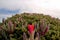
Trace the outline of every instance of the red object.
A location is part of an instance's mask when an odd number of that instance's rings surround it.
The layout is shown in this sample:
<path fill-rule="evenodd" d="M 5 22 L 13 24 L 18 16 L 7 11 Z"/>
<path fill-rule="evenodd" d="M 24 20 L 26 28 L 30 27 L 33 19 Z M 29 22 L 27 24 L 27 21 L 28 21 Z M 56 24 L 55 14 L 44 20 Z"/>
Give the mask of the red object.
<path fill-rule="evenodd" d="M 28 30 L 31 34 L 34 30 L 34 25 L 28 25 Z"/>

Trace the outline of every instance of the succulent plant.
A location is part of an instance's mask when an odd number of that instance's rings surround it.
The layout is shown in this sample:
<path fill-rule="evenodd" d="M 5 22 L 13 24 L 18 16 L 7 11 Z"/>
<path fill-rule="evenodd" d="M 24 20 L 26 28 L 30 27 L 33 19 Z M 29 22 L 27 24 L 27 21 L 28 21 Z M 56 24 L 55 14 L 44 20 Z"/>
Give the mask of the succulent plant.
<path fill-rule="evenodd" d="M 5 23 L 5 19 L 3 17 L 2 22 L 3 23 Z"/>
<path fill-rule="evenodd" d="M 36 36 L 37 36 L 38 40 L 41 39 L 41 40 L 43 39 L 43 40 L 60 40 L 59 36 L 60 37 L 60 20 L 59 19 L 55 19 L 55 18 L 50 17 L 46 15 L 42 15 L 42 14 L 40 15 L 40 14 L 37 15 L 37 14 L 34 13 L 33 15 L 27 14 L 27 15 L 26 14 L 18 15 L 17 16 L 12 16 L 11 18 L 7 18 L 7 20 L 4 19 L 4 17 L 2 21 L 3 23 L 0 23 L 2 25 L 0 26 L 0 33 L 2 33 L 2 35 L 4 36 L 4 38 L 2 38 L 2 40 L 4 39 L 7 40 L 7 36 L 11 34 L 13 35 L 13 37 L 11 36 L 13 38 L 17 40 L 21 40 L 23 38 L 22 35 L 25 32 L 26 35 L 27 36 L 29 37 L 29 35 L 31 35 L 30 33 L 27 33 L 29 31 L 27 29 L 28 22 L 32 22 L 34 26 L 35 25 L 35 29 L 36 31 L 35 32 L 36 32 Z M 50 26 L 47 24 L 50 23 Z M 36 22 L 36 19 L 38 22 Z M 6 35 L 6 32 L 8 35 Z M 0 34 L 0 37 L 1 37 L 1 34 Z M 45 19 L 47 20 L 45 21 Z M 34 22 L 36 22 L 36 24 Z M 44 20 L 41 20 L 44 19 Z M 9 20 L 11 20 L 9 21 Z M 38 22 L 40 22 L 38 23 Z M 39 24 L 39 23 L 41 23 Z M 41 25 L 39 26 L 39 25 Z M 22 27 L 24 27 L 22 28 Z M 50 29 L 49 28 L 50 27 Z M 15 29 L 15 28 L 17 28 Z M 22 31 L 22 30 L 24 30 Z M 28 34 L 30 34 L 28 35 Z M 33 37 L 31 36 L 31 37 Z M 12 39 L 12 40 L 14 40 Z M 40 19 L 40 20 L 39 20 Z M 27 22 L 27 23 L 26 23 Z M 26 26 L 26 27 L 25 26 Z M 3 31 L 2 30 L 3 30 Z M 27 30 L 27 31 L 26 30 Z M 2 31 L 2 32 L 1 32 Z M 34 35 L 34 34 L 33 35 Z M 9 36 L 10 37 L 10 36 Z M 24 37 L 25 38 L 25 37 Z M 1 40 L 1 39 L 0 39 Z M 9 39 L 8 39 L 9 40 Z M 25 40 L 25 39 L 24 40 Z"/>
<path fill-rule="evenodd" d="M 9 19 L 7 29 L 9 30 L 6 30 L 10 33 L 13 33 L 15 28 L 11 20 L 10 21 Z"/>
<path fill-rule="evenodd" d="M 3 29 L 0 25 L 0 31 Z"/>
<path fill-rule="evenodd" d="M 46 33 L 49 29 L 49 26 L 46 22 L 46 26 L 44 21 L 43 20 L 42 23 L 40 25 L 40 30 L 39 28 L 40 32 L 41 35 L 45 35 Z"/>
<path fill-rule="evenodd" d="M 27 36 L 25 32 L 23 34 L 23 40 L 27 40 Z"/>
<path fill-rule="evenodd" d="M 47 33 L 49 29 L 49 25 L 47 25 L 44 32 L 44 36 L 46 33 L 46 31 Z"/>
<path fill-rule="evenodd" d="M 3 38 L 3 40 L 10 40 L 10 39 L 8 35 L 8 34 L 5 29 L 2 28 L 2 26 L 0 26 L 0 34 Z"/>
<path fill-rule="evenodd" d="M 37 33 L 36 38 L 37 36 L 38 40 L 40 40 L 40 36 L 38 32 Z"/>

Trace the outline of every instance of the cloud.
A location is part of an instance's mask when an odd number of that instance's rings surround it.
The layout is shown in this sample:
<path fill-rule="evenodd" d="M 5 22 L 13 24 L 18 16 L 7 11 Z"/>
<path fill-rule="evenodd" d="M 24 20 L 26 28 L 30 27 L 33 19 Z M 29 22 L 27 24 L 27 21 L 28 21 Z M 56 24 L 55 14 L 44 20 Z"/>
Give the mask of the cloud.
<path fill-rule="evenodd" d="M 45 10 L 45 8 L 49 10 L 50 9 L 60 9 L 60 1 L 58 0 L 0 0 L 0 8 L 5 8 L 13 10 L 19 9 L 23 12 L 39 12 L 40 14 L 40 11 Z"/>
<path fill-rule="evenodd" d="M 2 22 L 2 18 L 8 19 L 7 18 L 7 17 L 11 17 L 13 15 L 11 14 L 0 14 L 0 22 Z"/>
<path fill-rule="evenodd" d="M 32 12 L 37 13 L 42 13 L 48 15 L 54 16 L 55 17 L 60 18 L 60 0 L 0 0 L 0 14 L 4 13 L 3 14 L 4 17 L 4 14 L 14 14 L 18 13 L 19 10 L 19 13 L 23 12 L 27 12 L 34 13 Z M 2 17 L 1 14 L 0 16 Z"/>

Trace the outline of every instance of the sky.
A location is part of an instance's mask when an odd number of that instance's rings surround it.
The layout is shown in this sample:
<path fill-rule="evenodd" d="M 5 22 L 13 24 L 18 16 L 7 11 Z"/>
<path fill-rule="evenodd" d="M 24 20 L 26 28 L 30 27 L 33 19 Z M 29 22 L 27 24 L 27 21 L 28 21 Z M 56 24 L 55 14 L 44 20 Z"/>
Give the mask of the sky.
<path fill-rule="evenodd" d="M 46 15 L 49 15 L 53 17 L 60 18 L 60 0 L 0 0 L 0 22 L 3 22 L 1 21 L 3 17 L 4 18 L 6 19 L 7 17 L 11 17 L 13 15 L 17 14 L 18 12 L 18 14 L 23 12 L 36 13 L 42 13 Z"/>

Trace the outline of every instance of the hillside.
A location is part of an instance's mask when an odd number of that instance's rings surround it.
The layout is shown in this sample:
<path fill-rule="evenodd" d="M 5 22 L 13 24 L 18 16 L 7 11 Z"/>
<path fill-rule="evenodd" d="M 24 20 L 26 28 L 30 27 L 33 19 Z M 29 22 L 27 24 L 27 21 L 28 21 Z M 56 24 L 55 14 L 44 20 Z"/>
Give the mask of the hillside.
<path fill-rule="evenodd" d="M 46 34 L 44 36 L 40 36 L 40 39 L 43 40 L 60 40 L 60 19 L 51 17 L 52 16 L 40 14 L 33 13 L 29 14 L 31 13 L 24 13 L 20 14 L 17 14 L 11 17 L 6 19 L 6 20 L 3 19 L 1 24 L 0 25 L 0 29 L 1 29 L 0 32 L 2 33 L 4 32 L 1 32 L 1 30 L 5 31 L 5 34 L 9 34 L 5 36 L 11 35 L 9 36 L 10 38 L 10 40 L 22 40 L 22 34 L 25 32 L 28 37 L 28 35 L 27 31 L 28 33 L 27 26 L 29 22 L 32 22 L 34 25 L 37 21 L 38 23 L 44 21 L 46 22 L 44 23 L 49 25 L 49 29 L 47 33 L 46 31 Z M 2 40 L 3 37 L 0 35 L 0 40 Z M 36 33 L 38 30 L 39 29 L 36 29 Z M 9 25 L 9 23 L 10 23 L 10 24 Z M 12 27 L 11 28 L 11 26 L 12 26 Z"/>

